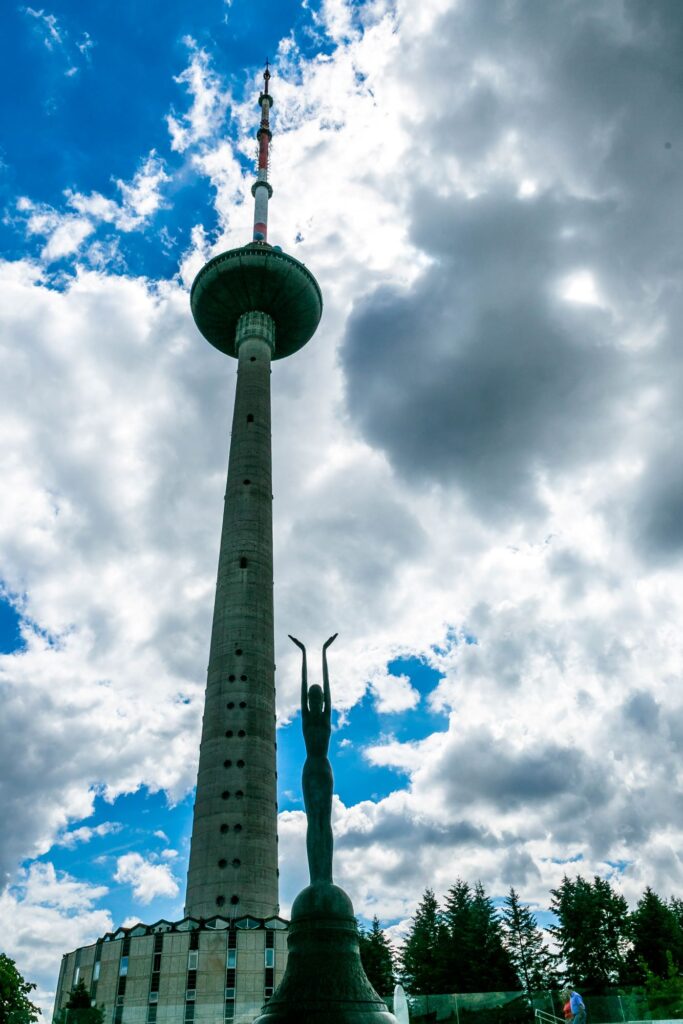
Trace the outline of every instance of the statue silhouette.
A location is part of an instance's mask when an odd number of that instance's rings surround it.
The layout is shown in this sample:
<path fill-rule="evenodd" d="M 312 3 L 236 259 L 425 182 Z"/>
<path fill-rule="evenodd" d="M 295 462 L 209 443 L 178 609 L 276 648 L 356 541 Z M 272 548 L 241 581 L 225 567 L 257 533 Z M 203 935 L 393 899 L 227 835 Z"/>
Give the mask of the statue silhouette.
<path fill-rule="evenodd" d="M 311 883 L 320 882 L 332 882 L 333 837 L 331 823 L 333 776 L 328 754 L 331 731 L 331 704 L 327 657 L 327 649 L 339 634 L 335 634 L 324 643 L 322 655 L 323 690 L 317 683 L 308 688 L 306 647 L 292 635 L 288 636 L 302 652 L 301 708 L 303 733 L 307 754 L 302 775 L 302 785 L 307 821 L 306 845 Z"/>

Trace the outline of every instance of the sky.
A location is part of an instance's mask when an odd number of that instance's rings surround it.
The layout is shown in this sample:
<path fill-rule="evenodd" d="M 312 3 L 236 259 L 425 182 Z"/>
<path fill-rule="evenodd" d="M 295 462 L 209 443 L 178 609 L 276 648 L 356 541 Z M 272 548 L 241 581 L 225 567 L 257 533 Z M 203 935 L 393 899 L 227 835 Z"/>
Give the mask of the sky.
<path fill-rule="evenodd" d="M 235 364 L 203 341 L 189 316 L 189 287 L 205 259 L 250 238 L 259 87 L 264 58 L 273 61 L 270 239 L 305 262 L 320 283 L 326 307 L 317 334 L 303 350 L 273 366 L 274 527 L 282 913 L 305 882 L 297 655 L 288 632 L 308 644 L 314 679 L 324 639 L 340 632 L 329 658 L 334 705 L 335 875 L 365 920 L 375 915 L 398 940 L 427 885 L 441 895 L 460 876 L 502 898 L 512 884 L 545 921 L 550 891 L 566 872 L 609 877 L 633 906 L 647 884 L 664 896 L 683 895 L 681 622 L 683 618 L 683 352 L 681 348 L 683 196 L 682 9 L 678 0 L 314 0 L 49 2 L 46 6 L 6 6 L 0 36 L 0 692 L 0 935 L 49 1016 L 61 955 L 125 923 L 181 918 L 234 387 Z"/>

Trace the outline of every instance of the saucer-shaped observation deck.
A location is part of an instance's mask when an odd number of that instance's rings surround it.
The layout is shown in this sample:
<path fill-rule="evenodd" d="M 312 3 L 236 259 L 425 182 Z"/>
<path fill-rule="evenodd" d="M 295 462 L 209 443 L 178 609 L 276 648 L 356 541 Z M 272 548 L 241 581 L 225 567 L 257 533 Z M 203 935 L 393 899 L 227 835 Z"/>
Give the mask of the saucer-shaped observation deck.
<path fill-rule="evenodd" d="M 283 358 L 300 349 L 314 334 L 322 313 L 322 295 L 316 280 L 303 264 L 291 256 L 266 244 L 257 242 L 224 252 L 210 260 L 198 274 L 193 284 L 190 298 L 193 317 L 202 335 L 219 350 L 236 357 L 235 335 L 238 318 L 244 313 L 258 311 L 270 315 L 276 324 L 274 359 Z"/>

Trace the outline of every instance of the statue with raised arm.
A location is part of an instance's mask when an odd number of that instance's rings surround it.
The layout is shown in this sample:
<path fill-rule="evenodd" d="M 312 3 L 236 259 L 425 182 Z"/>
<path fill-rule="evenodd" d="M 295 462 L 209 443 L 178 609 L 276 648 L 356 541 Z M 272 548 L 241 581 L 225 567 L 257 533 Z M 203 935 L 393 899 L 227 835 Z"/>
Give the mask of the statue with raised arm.
<path fill-rule="evenodd" d="M 329 744 L 331 733 L 331 703 L 327 656 L 327 649 L 336 638 L 335 634 L 324 643 L 322 655 L 323 688 L 315 684 L 308 689 L 306 648 L 299 640 L 290 635 L 290 639 L 302 652 L 301 707 L 303 733 L 307 754 L 302 776 L 304 804 L 307 817 L 307 853 L 311 883 L 322 882 L 332 882 L 333 839 L 331 821 L 333 785 L 333 773 L 328 757 Z"/>

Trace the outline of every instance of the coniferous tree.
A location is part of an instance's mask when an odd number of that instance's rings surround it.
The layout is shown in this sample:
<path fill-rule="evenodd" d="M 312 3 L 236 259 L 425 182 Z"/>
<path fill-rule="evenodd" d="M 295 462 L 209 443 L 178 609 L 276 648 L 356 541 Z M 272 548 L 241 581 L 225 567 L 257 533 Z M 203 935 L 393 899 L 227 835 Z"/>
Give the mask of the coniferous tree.
<path fill-rule="evenodd" d="M 378 994 L 385 996 L 390 995 L 393 991 L 395 980 L 394 955 L 393 950 L 380 926 L 378 918 L 374 916 L 369 932 L 359 926 L 359 940 L 361 960 L 368 978 Z"/>
<path fill-rule="evenodd" d="M 465 881 L 458 879 L 446 896 L 444 919 L 447 931 L 447 940 L 445 956 L 447 986 L 445 992 L 504 991 L 516 989 L 518 984 L 517 977 L 504 941 L 501 921 L 481 882 L 477 882 L 473 891 Z"/>
<path fill-rule="evenodd" d="M 445 978 L 443 953 L 446 931 L 438 903 L 432 890 L 427 888 L 413 918 L 411 928 L 400 953 L 401 975 L 407 990 L 411 993 L 417 995 L 441 993 L 449 990 L 444 986 Z"/>
<path fill-rule="evenodd" d="M 568 973 L 574 984 L 598 991 L 624 978 L 626 974 L 625 958 L 629 940 L 629 919 L 627 903 L 603 878 L 595 877 L 592 883 L 578 875 L 574 881 L 565 876 L 558 889 L 551 890 L 552 899 L 551 908 L 558 917 L 559 924 L 548 929 L 556 939 Z"/>
<path fill-rule="evenodd" d="M 477 953 L 472 908 L 473 896 L 470 886 L 459 878 L 448 891 L 445 900 L 444 920 L 446 931 L 446 941 L 444 947 L 444 964 L 446 976 L 445 992 L 463 992 L 476 991 Z"/>
<path fill-rule="evenodd" d="M 477 882 L 474 888 L 472 906 L 474 939 L 476 946 L 479 950 L 478 959 L 479 966 L 477 982 L 479 991 L 507 991 L 516 990 L 518 986 L 518 978 L 504 940 L 502 923 L 491 898 L 487 896 L 481 882 Z"/>
<path fill-rule="evenodd" d="M 547 947 L 542 933 L 532 912 L 522 904 L 516 891 L 511 887 L 509 895 L 504 900 L 503 918 L 506 945 L 519 981 L 528 994 L 554 986 L 554 958 Z"/>
<path fill-rule="evenodd" d="M 63 1009 L 54 1017 L 53 1024 L 103 1024 L 104 1016 L 103 1007 L 92 1006 L 90 994 L 81 979 L 70 992 L 69 998 Z"/>
<path fill-rule="evenodd" d="M 676 969 L 683 966 L 683 931 L 674 910 L 661 899 L 649 886 L 639 901 L 635 910 L 631 916 L 631 936 L 633 945 L 627 957 L 635 978 L 639 981 L 646 981 L 646 969 L 657 977 L 664 978 L 668 976 L 669 970 L 668 953 Z"/>
<path fill-rule="evenodd" d="M 36 989 L 35 983 L 27 982 L 16 968 L 16 964 L 5 953 L 0 953 L 0 1021 L 4 1024 L 35 1024 L 41 1011 L 30 1001 L 29 994 Z"/>

